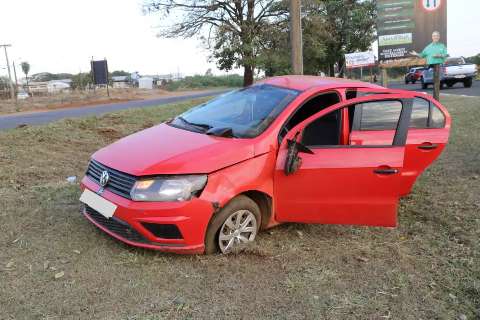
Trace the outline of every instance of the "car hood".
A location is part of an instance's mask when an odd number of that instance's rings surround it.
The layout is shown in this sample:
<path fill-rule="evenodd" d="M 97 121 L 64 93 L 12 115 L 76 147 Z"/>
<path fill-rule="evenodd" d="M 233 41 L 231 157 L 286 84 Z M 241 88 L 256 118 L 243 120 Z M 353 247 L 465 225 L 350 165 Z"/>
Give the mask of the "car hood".
<path fill-rule="evenodd" d="M 97 161 L 111 168 L 127 173 L 138 176 L 165 174 L 182 174 L 209 173 L 248 159 L 254 156 L 254 149 L 252 143 L 247 139 L 240 139 L 217 137 L 188 131 L 172 127 L 166 124 L 161 124 L 151 128 L 141 131 L 121 139 L 114 143 L 96 152 L 92 157 Z"/>

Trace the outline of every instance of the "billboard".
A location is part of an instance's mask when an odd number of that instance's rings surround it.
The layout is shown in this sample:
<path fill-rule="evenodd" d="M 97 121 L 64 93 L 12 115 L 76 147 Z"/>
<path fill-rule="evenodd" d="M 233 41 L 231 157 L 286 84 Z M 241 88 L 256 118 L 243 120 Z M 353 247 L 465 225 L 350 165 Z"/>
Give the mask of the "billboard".
<path fill-rule="evenodd" d="M 93 81 L 95 85 L 103 85 L 108 84 L 108 67 L 107 60 L 102 60 L 98 61 L 91 61 L 92 74 L 93 76 Z"/>
<path fill-rule="evenodd" d="M 374 52 L 359 52 L 355 53 L 345 54 L 346 66 L 349 69 L 355 68 L 366 67 L 375 65 L 375 57 L 373 53 Z"/>
<path fill-rule="evenodd" d="M 437 30 L 441 35 L 441 42 L 447 45 L 447 0 L 377 0 L 377 6 L 378 18 L 377 22 L 378 44 L 378 56 L 380 61 L 405 58 L 410 57 L 410 52 L 413 51 L 421 52 L 426 46 L 432 42 L 432 33 Z"/>

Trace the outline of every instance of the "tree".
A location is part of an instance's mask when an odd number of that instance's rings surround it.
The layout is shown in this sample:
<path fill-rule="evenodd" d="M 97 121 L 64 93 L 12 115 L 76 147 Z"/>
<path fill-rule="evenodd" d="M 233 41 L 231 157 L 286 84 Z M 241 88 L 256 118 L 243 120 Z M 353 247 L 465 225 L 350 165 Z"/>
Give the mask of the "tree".
<path fill-rule="evenodd" d="M 129 72 L 127 72 L 123 70 L 116 70 L 118 71 L 113 71 L 111 74 L 111 76 L 130 76 L 131 73 Z"/>
<path fill-rule="evenodd" d="M 329 73 L 332 77 L 335 73 L 334 69 L 335 63 L 343 76 L 345 60 L 345 53 L 368 50 L 375 38 L 376 12 L 376 7 L 375 0 L 307 0 L 304 4 L 304 11 L 305 17 L 304 21 L 305 27 L 311 26 L 318 40 L 322 42 L 325 50 L 325 61 L 328 66 Z"/>
<path fill-rule="evenodd" d="M 30 69 L 30 64 L 27 62 L 22 62 L 21 64 L 21 68 L 26 77 L 26 82 L 27 90 L 30 90 L 28 89 L 29 87 L 28 76 Z"/>
<path fill-rule="evenodd" d="M 341 70 L 344 63 L 344 53 L 367 50 L 373 41 L 375 32 L 375 6 L 372 0 L 303 0 L 302 24 L 303 34 L 304 74 L 317 75 L 324 71 L 334 77 L 336 64 Z M 263 33 L 262 45 L 259 61 L 259 67 L 265 71 L 266 76 L 280 75 L 291 73 L 290 58 L 290 47 L 288 34 L 289 28 L 288 23 L 278 23 L 269 27 L 268 31 Z"/>
<path fill-rule="evenodd" d="M 186 38 L 200 36 L 212 53 L 211 57 L 217 61 L 219 69 L 229 71 L 235 66 L 244 68 L 244 86 L 253 84 L 254 70 L 257 63 L 259 43 L 263 34 L 269 25 L 285 18 L 288 11 L 282 0 L 234 0 L 230 1 L 218 0 L 198 0 L 194 1 L 184 0 L 147 0 L 145 7 L 147 13 L 160 13 L 165 17 L 178 18 L 172 25 L 160 29 L 159 35 L 168 38 L 181 37 Z"/>

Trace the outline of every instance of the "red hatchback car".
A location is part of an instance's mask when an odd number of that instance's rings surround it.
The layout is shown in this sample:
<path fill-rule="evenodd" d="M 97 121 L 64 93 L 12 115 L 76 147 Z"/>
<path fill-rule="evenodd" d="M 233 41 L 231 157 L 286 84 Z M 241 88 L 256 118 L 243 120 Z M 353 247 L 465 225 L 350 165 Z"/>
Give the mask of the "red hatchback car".
<path fill-rule="evenodd" d="M 440 155 L 448 140 L 451 122 L 448 112 L 440 103 L 422 93 L 387 89 L 371 84 L 340 79 L 303 76 L 285 76 L 267 79 L 249 87 L 225 94 L 190 110 L 172 120 L 126 137 L 100 150 L 93 155 L 82 183 L 83 192 L 80 199 L 85 205 L 84 216 L 108 234 L 130 245 L 180 253 L 227 253 L 253 242 L 259 230 L 285 222 L 331 224 L 348 224 L 393 227 L 397 225 L 397 210 L 399 198 L 408 194 L 418 176 Z"/>

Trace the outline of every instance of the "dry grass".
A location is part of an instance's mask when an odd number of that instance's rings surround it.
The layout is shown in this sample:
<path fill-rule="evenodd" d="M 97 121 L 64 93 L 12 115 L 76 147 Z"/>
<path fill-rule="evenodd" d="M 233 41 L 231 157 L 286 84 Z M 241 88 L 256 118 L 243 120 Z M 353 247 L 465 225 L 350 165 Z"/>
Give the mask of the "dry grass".
<path fill-rule="evenodd" d="M 160 89 L 148 90 L 144 90 L 135 88 L 115 89 L 110 88 L 110 96 L 107 95 L 106 89 L 99 89 L 95 91 L 76 91 L 52 94 L 41 96 L 36 96 L 23 100 L 14 101 L 10 100 L 0 100 L 0 115 L 22 112 L 31 112 L 51 110 L 65 108 L 70 108 L 93 105 L 100 104 L 105 104 L 123 102 L 133 100 L 151 99 L 169 96 L 184 94 L 192 91 L 184 91 L 172 92 Z"/>
<path fill-rule="evenodd" d="M 192 103 L 116 113 L 97 118 L 61 121 L 47 126 L 12 130 L 0 134 L 0 261 L 0 319 L 75 319 L 82 318 L 121 319 L 224 318 L 317 319 L 455 319 L 464 313 L 470 320 L 480 317 L 480 195 L 480 114 L 480 99 L 447 97 L 444 101 L 455 119 L 451 142 L 441 159 L 422 176 L 411 195 L 401 202 L 400 225 L 397 229 L 316 225 L 284 225 L 260 234 L 256 246 L 245 253 L 233 256 L 178 256 L 128 247 L 101 233 L 81 216 L 78 185 L 70 185 L 64 180 L 71 175 L 82 176 L 89 156 L 92 152 L 120 137 L 156 123 L 188 108 Z"/>

